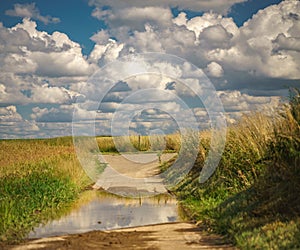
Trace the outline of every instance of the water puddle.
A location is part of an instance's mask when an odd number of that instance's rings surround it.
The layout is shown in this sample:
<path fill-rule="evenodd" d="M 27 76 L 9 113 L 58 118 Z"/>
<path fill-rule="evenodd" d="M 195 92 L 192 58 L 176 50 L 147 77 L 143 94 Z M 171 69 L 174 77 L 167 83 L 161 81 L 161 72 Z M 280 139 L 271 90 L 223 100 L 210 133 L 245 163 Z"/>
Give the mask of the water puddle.
<path fill-rule="evenodd" d="M 44 225 L 37 227 L 29 234 L 29 238 L 37 238 L 87 232 L 95 230 L 105 230 L 122 228 L 178 221 L 180 219 L 177 201 L 169 195 L 162 195 L 154 197 L 137 199 L 124 198 L 111 195 L 104 192 L 86 191 L 72 209 L 70 213 L 65 215 L 59 219 L 51 221 Z"/>

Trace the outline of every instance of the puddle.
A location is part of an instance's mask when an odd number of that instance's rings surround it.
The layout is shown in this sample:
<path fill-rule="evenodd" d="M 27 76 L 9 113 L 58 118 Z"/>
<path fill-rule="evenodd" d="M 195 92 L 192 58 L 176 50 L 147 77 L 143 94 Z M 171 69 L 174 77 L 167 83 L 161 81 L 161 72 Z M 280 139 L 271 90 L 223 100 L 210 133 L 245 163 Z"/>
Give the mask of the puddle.
<path fill-rule="evenodd" d="M 87 232 L 95 230 L 106 230 L 163 223 L 168 222 L 174 222 L 180 220 L 179 215 L 177 201 L 168 195 L 162 195 L 155 197 L 136 199 L 123 198 L 107 194 L 107 193 L 91 191 L 84 194 L 69 214 L 65 215 L 59 219 L 48 222 L 46 225 L 41 225 L 37 227 L 29 234 L 29 238 L 37 238 Z"/>

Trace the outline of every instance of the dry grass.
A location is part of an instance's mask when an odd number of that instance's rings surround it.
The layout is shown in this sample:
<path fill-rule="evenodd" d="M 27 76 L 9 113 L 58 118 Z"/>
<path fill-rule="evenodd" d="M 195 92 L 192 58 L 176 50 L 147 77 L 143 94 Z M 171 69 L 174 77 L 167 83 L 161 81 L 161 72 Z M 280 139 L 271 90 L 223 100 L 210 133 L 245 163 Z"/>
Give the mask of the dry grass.
<path fill-rule="evenodd" d="M 172 134 L 164 136 L 160 135 L 142 136 L 136 135 L 132 135 L 128 138 L 124 137 L 97 137 L 96 140 L 100 151 L 106 153 L 132 152 L 137 151 L 158 151 L 179 152 L 181 145 L 181 141 L 180 134 Z"/>
<path fill-rule="evenodd" d="M 3 168 L 9 166 L 22 164 L 33 163 L 37 162 L 43 159 L 48 159 L 57 156 L 61 155 L 74 153 L 74 150 L 72 146 L 58 145 L 49 145 L 43 140 L 0 140 L 0 167 Z"/>
<path fill-rule="evenodd" d="M 264 114 L 256 113 L 242 117 L 241 121 L 228 129 L 227 141 L 222 158 L 217 170 L 211 178 L 204 184 L 199 184 L 196 174 L 187 178 L 178 189 L 178 194 L 192 213 L 193 219 L 204 221 L 208 228 L 225 235 L 242 249 L 300 249 L 300 200 L 299 196 L 300 190 L 300 91 L 296 90 L 292 94 L 290 103 L 285 110 L 279 111 L 271 117 Z M 199 173 L 204 159 L 202 155 L 194 167 L 193 173 Z"/>

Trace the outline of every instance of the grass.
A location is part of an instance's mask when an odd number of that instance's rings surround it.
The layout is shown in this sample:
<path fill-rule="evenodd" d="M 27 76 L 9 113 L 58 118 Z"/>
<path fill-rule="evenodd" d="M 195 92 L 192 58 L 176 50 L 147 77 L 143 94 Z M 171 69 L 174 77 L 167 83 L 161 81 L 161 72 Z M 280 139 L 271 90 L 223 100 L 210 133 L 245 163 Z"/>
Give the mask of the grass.
<path fill-rule="evenodd" d="M 10 243 L 19 241 L 27 235 L 35 225 L 50 219 L 65 210 L 67 206 L 76 199 L 83 188 L 91 182 L 86 175 L 76 157 L 72 144 L 72 138 L 60 138 L 36 140 L 0 140 L 0 201 L 0 241 Z"/>
<path fill-rule="evenodd" d="M 299 196 L 300 190 L 300 93 L 296 89 L 291 98 L 290 105 L 283 111 L 272 117 L 257 113 L 243 117 L 239 123 L 229 128 L 225 150 L 217 170 L 211 178 L 204 184 L 198 183 L 198 178 L 206 152 L 203 148 L 198 157 L 199 158 L 190 174 L 177 188 L 176 192 L 182 203 L 193 219 L 203 222 L 209 230 L 222 234 L 231 242 L 242 249 L 300 249 L 300 200 Z M 202 148 L 208 147 L 203 143 Z"/>
<path fill-rule="evenodd" d="M 172 134 L 164 136 L 160 135 L 145 136 L 135 135 L 131 135 L 128 139 L 122 136 L 118 137 L 113 137 L 107 136 L 101 137 L 97 137 L 96 140 L 100 151 L 104 153 L 109 153 L 130 152 L 143 151 L 143 152 L 147 151 L 152 152 L 160 151 L 169 152 L 177 152 L 180 150 L 181 142 L 180 133 L 176 134 Z"/>

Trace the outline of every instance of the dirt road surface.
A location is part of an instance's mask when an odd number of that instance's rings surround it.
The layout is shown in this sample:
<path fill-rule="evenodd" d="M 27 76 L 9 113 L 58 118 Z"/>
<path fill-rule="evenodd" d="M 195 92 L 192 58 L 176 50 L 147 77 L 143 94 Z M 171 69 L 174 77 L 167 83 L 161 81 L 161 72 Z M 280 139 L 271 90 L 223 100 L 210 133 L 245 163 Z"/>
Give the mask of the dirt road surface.
<path fill-rule="evenodd" d="M 96 231 L 80 234 L 69 235 L 58 237 L 54 237 L 32 240 L 26 242 L 20 245 L 8 247 L 4 249 L 17 250 L 42 249 L 59 250 L 82 250 L 89 249 L 93 250 L 104 249 L 140 249 L 163 250 L 174 250 L 178 249 L 182 250 L 187 249 L 224 249 L 229 250 L 236 249 L 231 246 L 224 243 L 221 237 L 214 235 L 208 234 L 200 228 L 190 223 L 168 223 L 166 224 L 154 225 L 117 230 L 107 231 Z"/>
<path fill-rule="evenodd" d="M 154 195 L 167 192 L 162 179 L 157 175 L 159 172 L 159 162 L 157 154 L 153 153 L 147 153 L 143 154 L 138 154 L 109 155 L 103 155 L 104 159 L 108 164 L 101 176 L 94 186 L 95 190 L 101 188 L 109 192 L 123 196 L 134 197 Z M 165 162 L 178 154 L 171 153 L 161 155 L 161 162 Z"/>

